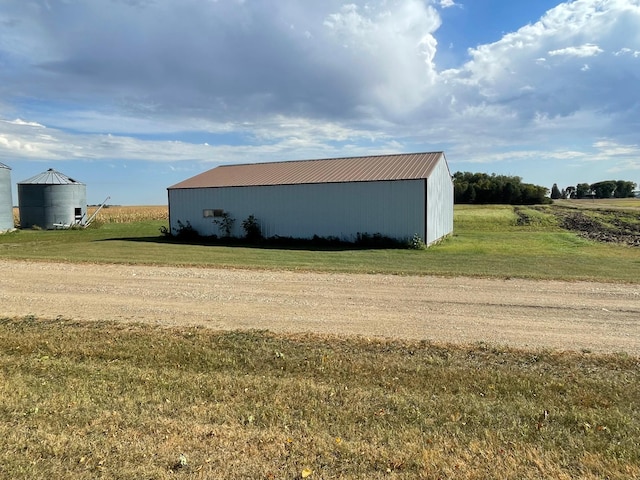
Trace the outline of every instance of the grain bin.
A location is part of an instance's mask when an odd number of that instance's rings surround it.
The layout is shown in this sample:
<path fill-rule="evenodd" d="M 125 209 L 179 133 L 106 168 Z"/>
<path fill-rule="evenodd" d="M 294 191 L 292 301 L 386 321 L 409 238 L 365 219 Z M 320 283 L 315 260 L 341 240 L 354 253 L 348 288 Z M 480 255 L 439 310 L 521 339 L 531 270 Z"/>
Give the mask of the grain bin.
<path fill-rule="evenodd" d="M 0 233 L 14 229 L 14 226 L 12 196 L 12 187 L 10 173 L 11 169 L 7 166 L 1 163 L 0 164 Z"/>
<path fill-rule="evenodd" d="M 18 197 L 20 221 L 21 228 L 28 228 L 39 227 L 44 229 L 67 228 L 74 225 L 84 225 L 87 217 L 86 185 L 50 168 L 45 172 L 18 183 Z"/>

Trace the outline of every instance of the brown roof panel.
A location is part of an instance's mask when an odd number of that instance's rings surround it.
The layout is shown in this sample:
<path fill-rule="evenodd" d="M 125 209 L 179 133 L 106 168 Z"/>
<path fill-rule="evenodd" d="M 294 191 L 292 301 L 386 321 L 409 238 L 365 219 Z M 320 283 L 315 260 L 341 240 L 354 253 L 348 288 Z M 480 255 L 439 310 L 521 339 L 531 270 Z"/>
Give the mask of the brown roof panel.
<path fill-rule="evenodd" d="M 443 156 L 443 152 L 401 154 L 294 161 L 219 166 L 169 187 L 171 189 L 248 186 L 284 185 L 326 183 L 357 182 L 393 180 L 423 179 L 428 177 L 439 159 Z"/>

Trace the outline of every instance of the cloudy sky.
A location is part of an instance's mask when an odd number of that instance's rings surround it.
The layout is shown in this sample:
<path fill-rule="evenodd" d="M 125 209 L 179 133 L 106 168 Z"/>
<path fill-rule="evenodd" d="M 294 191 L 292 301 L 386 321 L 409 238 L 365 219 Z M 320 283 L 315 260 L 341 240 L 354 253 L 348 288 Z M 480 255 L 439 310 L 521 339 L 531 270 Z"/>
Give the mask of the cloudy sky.
<path fill-rule="evenodd" d="M 100 203 L 108 194 L 114 204 L 164 204 L 167 187 L 220 164 L 444 150 L 452 170 L 518 175 L 530 183 L 550 187 L 617 178 L 640 183 L 640 0 L 515 1 L 511 0 L 321 0 L 0 0 L 0 162 L 9 166 L 14 184 L 52 167 L 87 184 L 89 203 Z"/>

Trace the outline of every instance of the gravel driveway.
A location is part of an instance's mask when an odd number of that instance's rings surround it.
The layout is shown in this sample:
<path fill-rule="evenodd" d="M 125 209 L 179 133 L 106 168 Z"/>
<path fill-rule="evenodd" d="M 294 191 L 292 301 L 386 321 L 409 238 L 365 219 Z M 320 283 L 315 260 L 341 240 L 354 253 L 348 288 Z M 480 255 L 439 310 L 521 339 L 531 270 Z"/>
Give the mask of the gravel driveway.
<path fill-rule="evenodd" d="M 309 332 L 370 337 L 388 337 L 439 342 L 465 343 L 486 342 L 492 344 L 565 350 L 587 350 L 595 352 L 624 352 L 640 356 L 640 285 L 575 282 L 482 279 L 461 277 L 408 276 L 313 273 L 143 266 L 48 263 L 0 260 L 0 317 L 35 316 L 39 318 L 62 318 L 88 321 L 101 320 L 144 322 L 161 325 L 201 325 L 216 329 L 266 329 L 276 332 Z"/>

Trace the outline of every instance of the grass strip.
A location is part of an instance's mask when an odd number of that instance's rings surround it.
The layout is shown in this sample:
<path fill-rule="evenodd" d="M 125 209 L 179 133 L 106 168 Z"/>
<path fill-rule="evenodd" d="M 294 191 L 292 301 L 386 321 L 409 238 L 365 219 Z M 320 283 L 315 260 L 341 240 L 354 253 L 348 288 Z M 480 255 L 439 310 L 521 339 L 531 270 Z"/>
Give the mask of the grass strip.
<path fill-rule="evenodd" d="M 552 206 L 541 210 L 528 207 L 496 206 L 489 205 L 473 206 L 460 205 L 455 208 L 454 236 L 425 250 L 384 249 L 326 249 L 264 248 L 253 246 L 217 246 L 194 243 L 177 243 L 161 235 L 159 229 L 167 223 L 161 220 L 147 219 L 128 223 L 108 222 L 87 230 L 42 231 L 26 230 L 0 235 L 0 258 L 22 260 L 188 266 L 224 268 L 277 269 L 352 273 L 376 273 L 410 275 L 484 276 L 490 277 L 623 282 L 638 283 L 637 268 L 640 264 L 640 250 L 636 247 L 593 242 L 560 228 Z M 140 218 L 132 208 L 124 218 Z"/>
<path fill-rule="evenodd" d="M 640 476 L 640 359 L 629 356 L 513 349 L 483 344 L 456 346 L 356 338 L 276 335 L 265 331 L 221 332 L 195 328 L 160 328 L 140 325 L 39 320 L 30 318 L 0 320 L 0 429 L 0 478 L 209 478 L 226 479 L 249 478 L 461 478 L 636 478 Z"/>

